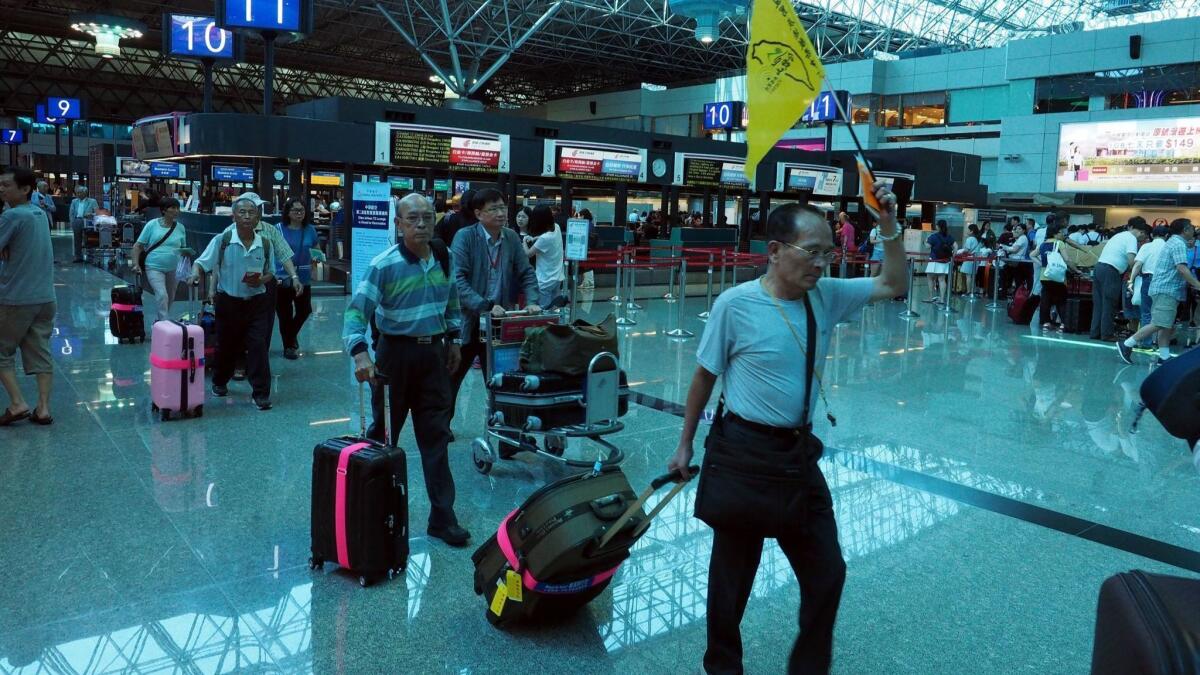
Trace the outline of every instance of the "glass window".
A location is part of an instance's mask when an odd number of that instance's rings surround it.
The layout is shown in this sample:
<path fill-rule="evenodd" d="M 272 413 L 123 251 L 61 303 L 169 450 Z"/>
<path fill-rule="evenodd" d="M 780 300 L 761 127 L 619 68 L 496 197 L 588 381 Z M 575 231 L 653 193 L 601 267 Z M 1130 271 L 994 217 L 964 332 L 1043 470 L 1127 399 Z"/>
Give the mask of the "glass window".
<path fill-rule="evenodd" d="M 115 129 L 114 136 L 115 140 L 131 140 L 132 136 L 132 125 L 117 125 Z"/>
<path fill-rule="evenodd" d="M 902 127 L 906 128 L 936 126 L 943 126 L 946 122 L 947 97 L 945 91 L 913 94 L 906 94 L 902 96 Z"/>
<path fill-rule="evenodd" d="M 871 104 L 874 97 L 868 94 L 851 95 L 850 106 L 851 123 L 856 124 L 866 124 L 870 122 L 871 114 Z"/>
<path fill-rule="evenodd" d="M 900 120 L 900 95 L 881 96 L 879 106 L 876 112 L 876 125 L 883 127 L 898 127 Z"/>

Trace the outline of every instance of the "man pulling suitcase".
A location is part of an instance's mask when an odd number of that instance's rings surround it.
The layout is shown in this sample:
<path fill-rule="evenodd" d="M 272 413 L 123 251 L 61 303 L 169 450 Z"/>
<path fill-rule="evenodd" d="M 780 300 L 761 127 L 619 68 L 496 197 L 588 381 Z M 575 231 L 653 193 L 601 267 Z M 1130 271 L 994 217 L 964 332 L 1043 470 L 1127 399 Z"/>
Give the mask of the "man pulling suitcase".
<path fill-rule="evenodd" d="M 461 315 L 457 293 L 430 246 L 435 212 L 426 197 L 412 193 L 399 201 L 396 223 L 400 231 L 400 242 L 373 259 L 345 314 L 343 334 L 344 347 L 354 360 L 356 377 L 361 383 L 373 380 L 376 369 L 386 378 L 390 400 L 390 444 L 394 446 L 407 415 L 411 409 L 430 506 L 428 534 L 458 548 L 467 545 L 470 534 L 458 524 L 453 508 L 455 488 L 446 451 L 450 440 L 451 394 L 451 374 L 461 362 Z M 370 358 L 368 330 L 373 320 L 379 334 L 375 362 Z"/>

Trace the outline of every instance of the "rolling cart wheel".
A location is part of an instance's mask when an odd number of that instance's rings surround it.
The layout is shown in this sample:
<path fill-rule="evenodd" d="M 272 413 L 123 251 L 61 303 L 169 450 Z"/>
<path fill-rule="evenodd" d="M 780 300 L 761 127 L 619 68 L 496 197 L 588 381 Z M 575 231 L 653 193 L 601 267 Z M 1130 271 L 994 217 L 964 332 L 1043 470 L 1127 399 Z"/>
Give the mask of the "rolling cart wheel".
<path fill-rule="evenodd" d="M 359 576 L 358 580 L 360 587 L 365 588 L 371 585 L 371 581 L 365 576 Z"/>
<path fill-rule="evenodd" d="M 489 474 L 494 464 L 494 458 L 490 447 L 485 439 L 477 438 L 472 443 L 472 460 L 477 470 L 483 475 Z"/>
<path fill-rule="evenodd" d="M 560 436 L 548 436 L 544 437 L 544 451 L 557 457 L 562 457 L 567 445 L 567 438 Z"/>

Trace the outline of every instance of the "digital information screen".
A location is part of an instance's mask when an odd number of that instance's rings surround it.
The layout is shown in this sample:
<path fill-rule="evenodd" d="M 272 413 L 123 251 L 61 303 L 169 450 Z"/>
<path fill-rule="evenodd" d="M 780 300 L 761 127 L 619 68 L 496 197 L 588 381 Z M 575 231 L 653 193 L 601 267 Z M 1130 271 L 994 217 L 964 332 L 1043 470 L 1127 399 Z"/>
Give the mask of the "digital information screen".
<path fill-rule="evenodd" d="M 178 179 L 182 179 L 186 178 L 186 165 L 166 162 L 150 162 L 150 173 L 151 177 Z"/>
<path fill-rule="evenodd" d="M 117 175 L 120 177 L 130 177 L 147 178 L 151 176 L 151 163 L 139 159 L 124 157 L 116 157 L 116 163 Z"/>
<path fill-rule="evenodd" d="M 62 118 L 52 117 L 47 114 L 47 108 L 45 104 L 40 103 L 35 105 L 35 121 L 40 124 L 55 125 L 64 123 L 66 121 Z"/>
<path fill-rule="evenodd" d="M 164 15 L 164 49 L 168 54 L 178 57 L 203 58 L 222 60 L 235 60 L 235 37 L 233 33 L 218 26 L 215 18 L 211 17 L 172 14 Z"/>
<path fill-rule="evenodd" d="M 414 182 L 413 178 L 389 177 L 388 179 L 391 189 L 396 190 L 406 190 L 410 191 L 413 190 Z"/>
<path fill-rule="evenodd" d="M 321 171 L 312 171 L 310 177 L 310 185 L 315 186 L 328 186 L 339 187 L 343 186 L 343 174 L 339 172 Z"/>
<path fill-rule="evenodd" d="M 26 138 L 25 131 L 21 129 L 0 129 L 0 144 L 7 145 L 18 145 L 26 142 Z"/>
<path fill-rule="evenodd" d="M 311 0 L 218 0 L 217 6 L 219 18 L 223 27 L 285 32 L 306 32 L 305 24 L 307 17 L 311 16 Z"/>
<path fill-rule="evenodd" d="M 249 167 L 218 165 L 212 165 L 212 179 L 216 181 L 243 183 L 252 183 L 254 180 L 254 169 Z"/>
<path fill-rule="evenodd" d="M 675 184 L 686 186 L 737 189 L 749 189 L 751 184 L 744 174 L 744 160 L 731 157 L 709 156 L 692 156 L 682 153 L 677 153 L 675 163 Z"/>
<path fill-rule="evenodd" d="M 1056 191 L 1065 192 L 1200 193 L 1200 117 L 1105 122 L 1061 124 L 1056 173 Z"/>
<path fill-rule="evenodd" d="M 168 119 L 163 119 L 143 124 L 135 127 L 132 134 L 134 153 L 139 159 L 152 159 L 172 156 L 175 154 L 172 133 L 172 121 Z"/>
<path fill-rule="evenodd" d="M 843 187 L 843 172 L 841 168 L 817 165 L 781 163 L 777 165 L 776 190 L 780 192 L 797 191 L 810 191 L 813 195 L 830 196 L 841 196 Z"/>
<path fill-rule="evenodd" d="M 642 154 L 631 149 L 627 151 L 596 147 L 556 146 L 555 176 L 583 180 L 617 182 L 642 182 L 644 175 L 644 159 Z"/>
<path fill-rule="evenodd" d="M 376 163 L 397 166 L 426 167 L 453 171 L 457 173 L 502 173 L 508 171 L 508 136 L 459 129 L 400 124 L 376 123 Z"/>
<path fill-rule="evenodd" d="M 849 110 L 849 92 L 842 90 L 836 91 L 821 91 L 801 116 L 801 122 L 825 122 L 844 121 L 838 106 L 839 101 L 842 108 Z"/>
<path fill-rule="evenodd" d="M 744 103 L 740 101 L 705 103 L 703 112 L 704 126 L 705 130 L 729 130 L 743 128 Z"/>

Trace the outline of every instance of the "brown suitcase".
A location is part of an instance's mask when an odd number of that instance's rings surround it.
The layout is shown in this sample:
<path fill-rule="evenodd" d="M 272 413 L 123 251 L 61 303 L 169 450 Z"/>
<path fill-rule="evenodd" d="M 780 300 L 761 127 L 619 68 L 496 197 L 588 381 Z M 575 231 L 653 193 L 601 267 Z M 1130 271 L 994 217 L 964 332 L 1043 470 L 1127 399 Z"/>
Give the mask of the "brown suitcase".
<path fill-rule="evenodd" d="M 1137 570 L 1111 576 L 1102 584 L 1098 605 L 1091 673 L 1095 675 L 1197 675 L 1200 671 L 1200 580 L 1148 573 Z"/>

